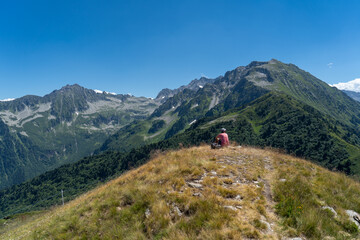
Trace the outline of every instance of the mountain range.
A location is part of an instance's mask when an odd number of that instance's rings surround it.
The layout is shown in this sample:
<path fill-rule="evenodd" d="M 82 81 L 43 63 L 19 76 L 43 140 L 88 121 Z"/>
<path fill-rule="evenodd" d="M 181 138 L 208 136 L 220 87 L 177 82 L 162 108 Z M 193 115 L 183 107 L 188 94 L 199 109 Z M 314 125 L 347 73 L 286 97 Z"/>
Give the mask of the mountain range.
<path fill-rule="evenodd" d="M 274 148 L 315 162 L 332 170 L 342 171 L 355 177 L 360 176 L 360 103 L 341 91 L 329 85 L 294 65 L 284 63 L 273 59 L 267 62 L 251 62 L 248 66 L 239 67 L 214 79 L 205 78 L 195 79 L 189 84 L 173 90 L 163 89 L 155 99 L 96 92 L 76 85 L 65 87 L 43 97 L 28 96 L 9 102 L 0 102 L 1 158 L 1 188 L 7 188 L 0 192 L 0 212 L 3 216 L 19 212 L 38 209 L 58 203 L 58 197 L 53 194 L 65 188 L 67 201 L 95 186 L 146 162 L 155 151 L 171 149 L 211 142 L 222 127 L 226 128 L 231 140 L 243 145 Z"/>
<path fill-rule="evenodd" d="M 359 128 L 360 104 L 349 97 L 341 91 L 332 87 L 292 64 L 285 64 L 275 60 L 267 62 L 253 62 L 244 67 L 239 67 L 214 80 L 210 80 L 202 88 L 194 90 L 186 89 L 170 97 L 152 113 L 149 118 L 132 124 L 130 132 L 127 128 L 122 129 L 108 139 L 100 149 L 105 150 L 111 149 L 125 152 L 133 147 L 169 138 L 183 131 L 198 121 L 204 121 L 203 117 L 226 119 L 227 112 L 258 104 L 261 98 L 267 95 L 273 95 L 270 99 L 281 98 L 276 104 L 271 101 L 264 101 L 261 105 L 272 105 L 266 107 L 276 115 L 287 113 L 291 107 L 302 108 L 300 112 L 308 116 L 316 115 L 313 119 L 323 119 L 326 123 L 325 130 L 335 144 L 345 144 L 349 150 L 352 159 L 358 157 L 357 149 L 359 144 L 358 134 Z M 255 133 L 259 133 L 265 128 L 252 119 L 254 115 L 246 118 Z M 257 118 L 269 124 L 278 124 L 279 116 L 275 117 L 270 121 L 264 112 L 262 116 L 256 109 Z M 276 144 L 277 147 L 284 148 L 284 144 Z M 273 144 L 273 141 L 268 141 L 264 145 Z M 294 104 L 281 103 L 288 101 Z M 337 125 L 334 131 L 332 125 Z M 238 138 L 237 134 L 232 138 Z M 308 136 L 307 134 L 298 134 L 303 135 Z"/>
<path fill-rule="evenodd" d="M 64 164 L 74 162 L 81 158 L 89 155 L 102 144 L 105 139 L 122 127 L 135 120 L 143 119 L 153 112 L 160 102 L 149 98 L 126 95 L 115 95 L 104 92 L 100 93 L 82 87 L 78 85 L 68 85 L 43 97 L 33 96 L 27 96 L 10 101 L 0 102 L 0 130 L 1 134 L 0 149 L 0 189 L 23 182 L 48 170 L 53 169 Z"/>

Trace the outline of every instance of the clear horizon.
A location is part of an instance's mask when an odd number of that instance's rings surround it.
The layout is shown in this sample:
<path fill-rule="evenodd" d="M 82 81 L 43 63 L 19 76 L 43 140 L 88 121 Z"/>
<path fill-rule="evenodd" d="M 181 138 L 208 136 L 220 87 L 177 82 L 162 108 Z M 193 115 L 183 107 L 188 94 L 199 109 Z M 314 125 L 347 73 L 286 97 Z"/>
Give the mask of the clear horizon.
<path fill-rule="evenodd" d="M 345 88 L 356 90 L 358 85 L 356 79 L 360 78 L 360 46 L 357 41 L 360 34 L 360 1 L 288 1 L 284 0 L 270 1 L 261 0 L 249 1 L 159 1 L 84 1 L 71 1 L 51 2 L 42 0 L 28 1 L 19 0 L 3 3 L 0 12 L 0 72 L 1 80 L 0 99 L 18 98 L 28 94 L 43 96 L 68 84 L 78 84 L 87 88 L 123 94 L 130 93 L 136 96 L 154 97 L 163 88 L 173 89 L 187 84 L 192 80 L 203 76 L 214 78 L 240 66 L 244 66 L 253 61 L 267 61 L 274 58 L 285 63 L 292 63 L 331 85 L 345 83 Z"/>

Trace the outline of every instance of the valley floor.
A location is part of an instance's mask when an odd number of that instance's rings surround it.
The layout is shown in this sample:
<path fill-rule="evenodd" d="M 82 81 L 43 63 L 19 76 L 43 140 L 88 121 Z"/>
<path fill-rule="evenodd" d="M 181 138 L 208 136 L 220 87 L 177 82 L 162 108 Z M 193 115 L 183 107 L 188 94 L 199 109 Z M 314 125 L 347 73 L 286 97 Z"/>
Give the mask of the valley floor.
<path fill-rule="evenodd" d="M 350 221 L 345 212 L 348 208 L 360 212 L 360 184 L 341 174 L 331 172 L 306 161 L 270 150 L 265 150 L 248 147 L 234 146 L 218 150 L 211 150 L 209 146 L 202 146 L 177 151 L 155 154 L 150 162 L 62 206 L 53 209 L 25 221 L 20 219 L 16 222 L 6 222 L 0 229 L 0 239 L 289 239 L 297 237 L 304 239 L 355 239 L 359 237 L 356 225 Z"/>

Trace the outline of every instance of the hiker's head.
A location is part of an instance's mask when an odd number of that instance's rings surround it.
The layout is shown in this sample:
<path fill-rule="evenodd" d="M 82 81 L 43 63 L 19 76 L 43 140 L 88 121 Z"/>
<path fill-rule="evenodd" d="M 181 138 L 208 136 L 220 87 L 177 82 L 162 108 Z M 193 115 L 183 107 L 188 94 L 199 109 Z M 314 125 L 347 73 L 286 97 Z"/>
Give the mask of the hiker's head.
<path fill-rule="evenodd" d="M 221 130 L 222 133 L 225 133 L 226 131 L 225 127 L 224 129 L 223 127 Z"/>

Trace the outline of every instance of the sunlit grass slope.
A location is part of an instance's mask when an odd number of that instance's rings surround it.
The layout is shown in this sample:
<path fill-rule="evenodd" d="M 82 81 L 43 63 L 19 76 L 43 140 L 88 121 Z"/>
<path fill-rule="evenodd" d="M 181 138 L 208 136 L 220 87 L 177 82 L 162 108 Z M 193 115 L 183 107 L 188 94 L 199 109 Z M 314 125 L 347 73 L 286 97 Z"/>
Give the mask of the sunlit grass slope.
<path fill-rule="evenodd" d="M 345 209 L 360 212 L 360 184 L 341 174 L 331 172 L 306 161 L 272 151 L 245 147 L 232 147 L 212 151 L 207 145 L 167 153 L 155 154 L 150 162 L 70 202 L 24 222 L 8 223 L 8 227 L 1 227 L 0 239 L 279 239 L 291 237 L 300 237 L 308 239 L 359 239 L 358 230 L 346 214 Z M 329 210 L 330 206 L 336 211 L 336 215 Z"/>

